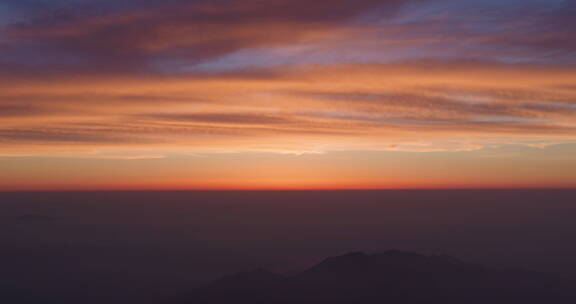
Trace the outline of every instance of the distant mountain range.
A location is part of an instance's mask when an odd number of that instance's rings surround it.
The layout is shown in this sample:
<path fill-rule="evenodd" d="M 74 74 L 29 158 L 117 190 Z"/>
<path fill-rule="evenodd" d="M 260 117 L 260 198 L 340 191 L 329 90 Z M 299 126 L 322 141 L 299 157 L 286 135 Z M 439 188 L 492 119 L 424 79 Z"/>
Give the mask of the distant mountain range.
<path fill-rule="evenodd" d="M 194 291 L 189 295 L 163 303 L 265 303 L 269 304 L 280 303 L 287 304 L 300 303 L 373 303 L 410 304 L 414 303 L 485 304 L 537 304 L 576 303 L 576 282 L 569 279 L 542 273 L 519 270 L 508 270 L 487 268 L 476 264 L 466 263 L 447 255 L 425 255 L 409 252 L 393 250 L 378 254 L 368 254 L 357 252 L 329 258 L 301 273 L 294 275 L 281 275 L 264 269 L 260 269 L 226 276 Z"/>
<path fill-rule="evenodd" d="M 300 273 L 292 275 L 284 275 L 261 269 L 229 275 L 200 287 L 191 290 L 186 294 L 169 298 L 141 300 L 129 300 L 113 303 L 148 304 L 327 304 L 437 304 L 576 304 L 576 280 L 550 274 L 512 269 L 497 269 L 464 262 L 446 255 L 424 255 L 416 253 L 392 250 L 378 254 L 368 254 L 357 252 L 328 258 L 316 265 Z M 0 304 L 33 304 L 46 303 L 50 304 L 79 303 L 76 299 L 65 295 L 33 294 L 12 288 L 0 281 Z M 103 304 L 110 303 L 109 299 L 94 299 L 87 296 L 85 303 Z"/>

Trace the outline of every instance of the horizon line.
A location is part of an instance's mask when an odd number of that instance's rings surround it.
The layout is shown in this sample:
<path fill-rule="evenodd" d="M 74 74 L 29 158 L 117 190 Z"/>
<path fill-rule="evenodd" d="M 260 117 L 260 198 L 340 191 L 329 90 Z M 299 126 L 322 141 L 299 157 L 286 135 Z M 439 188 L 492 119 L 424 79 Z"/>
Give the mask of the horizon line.
<path fill-rule="evenodd" d="M 548 191 L 553 190 L 560 191 L 558 190 L 576 191 L 576 187 L 488 187 L 476 188 L 472 187 L 462 188 L 454 187 L 452 188 L 447 187 L 443 188 L 339 188 L 307 188 L 295 189 L 278 188 L 270 189 L 266 188 L 242 189 L 243 188 L 204 189 L 199 188 L 197 189 L 41 189 L 19 190 L 0 190 L 0 193 L 41 193 L 64 192 L 346 192 L 369 191 L 507 191 L 546 190 Z"/>

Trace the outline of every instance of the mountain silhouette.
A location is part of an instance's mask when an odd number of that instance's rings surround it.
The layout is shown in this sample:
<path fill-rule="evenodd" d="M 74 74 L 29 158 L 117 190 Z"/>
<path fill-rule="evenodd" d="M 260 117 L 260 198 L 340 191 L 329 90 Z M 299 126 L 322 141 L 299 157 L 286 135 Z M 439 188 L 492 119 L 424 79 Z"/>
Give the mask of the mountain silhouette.
<path fill-rule="evenodd" d="M 244 290 L 256 288 L 261 288 L 273 286 L 283 283 L 286 278 L 283 276 L 261 268 L 259 268 L 254 270 L 226 276 L 213 282 L 210 287 L 217 289 L 229 289 Z"/>
<path fill-rule="evenodd" d="M 446 255 L 426 255 L 410 252 L 393 250 L 378 254 L 369 254 L 358 252 L 328 258 L 316 265 L 300 273 L 288 276 L 261 269 L 226 276 L 194 291 L 192 295 L 166 303 L 265 303 L 269 304 L 280 303 L 286 304 L 299 303 L 393 303 L 397 304 L 436 303 L 508 304 L 565 303 L 576 303 L 576 292 L 572 291 L 575 282 L 566 278 L 530 271 L 488 268 L 477 264 L 467 263 Z"/>

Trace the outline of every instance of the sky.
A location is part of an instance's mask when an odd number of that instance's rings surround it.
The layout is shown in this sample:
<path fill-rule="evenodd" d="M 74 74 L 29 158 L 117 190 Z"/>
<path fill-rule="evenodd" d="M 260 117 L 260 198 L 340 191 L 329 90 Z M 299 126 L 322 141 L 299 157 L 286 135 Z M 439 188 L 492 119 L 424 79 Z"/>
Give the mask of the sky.
<path fill-rule="evenodd" d="M 169 189 L 355 189 L 424 188 L 576 188 L 576 39 L 576 0 L 334 0 L 328 1 L 266 0 L 0 0 L 0 190 Z"/>

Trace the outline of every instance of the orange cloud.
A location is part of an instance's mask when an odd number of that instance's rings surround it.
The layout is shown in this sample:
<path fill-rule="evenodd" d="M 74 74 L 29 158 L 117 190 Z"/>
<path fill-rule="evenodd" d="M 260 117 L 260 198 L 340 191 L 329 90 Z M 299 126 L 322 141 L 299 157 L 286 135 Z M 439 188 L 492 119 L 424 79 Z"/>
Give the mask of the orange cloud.
<path fill-rule="evenodd" d="M 540 142 L 568 143 L 576 140 L 576 91 L 570 89 L 576 78 L 576 69 L 570 67 L 466 62 L 407 62 L 406 63 L 280 67 L 267 72 L 271 77 L 254 77 L 250 75 L 202 74 L 167 76 L 68 77 L 31 80 L 7 80 L 0 93 L 1 105 L 7 110 L 1 116 L 0 139 L 6 149 L 26 151 L 29 147 L 98 146 L 105 149 L 130 148 L 205 150 L 296 150 L 328 151 L 333 150 L 416 150 L 410 143 L 420 142 L 430 150 L 446 149 L 458 151 L 490 144 L 536 144 Z M 458 146 L 447 142 L 462 142 Z"/>

